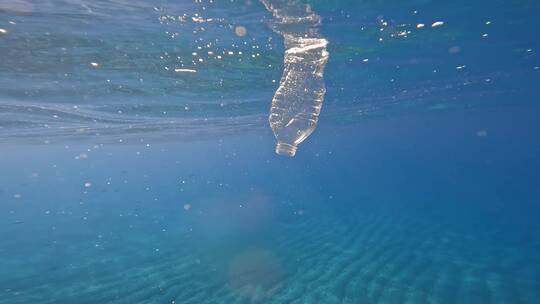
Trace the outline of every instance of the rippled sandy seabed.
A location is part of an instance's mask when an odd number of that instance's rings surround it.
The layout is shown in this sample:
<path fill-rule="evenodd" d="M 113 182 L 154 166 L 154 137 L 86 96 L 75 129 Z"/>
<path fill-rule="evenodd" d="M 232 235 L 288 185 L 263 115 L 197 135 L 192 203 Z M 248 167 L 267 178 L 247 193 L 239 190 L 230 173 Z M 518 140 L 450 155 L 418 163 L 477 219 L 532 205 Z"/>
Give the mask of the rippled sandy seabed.
<path fill-rule="evenodd" d="M 384 303 L 540 303 L 540 129 L 538 36 L 540 5 L 532 0 L 512 3 L 505 1 L 321 1 L 166 1 L 0 0 L 0 303 L 310 303 Z M 326 93 L 317 129 L 300 147 L 292 160 L 274 154 L 275 140 L 268 122 L 269 108 L 283 73 L 285 49 L 283 32 L 306 31 L 305 23 L 327 42 L 328 59 L 324 73 Z M 287 7 L 285 16 L 268 8 Z"/>

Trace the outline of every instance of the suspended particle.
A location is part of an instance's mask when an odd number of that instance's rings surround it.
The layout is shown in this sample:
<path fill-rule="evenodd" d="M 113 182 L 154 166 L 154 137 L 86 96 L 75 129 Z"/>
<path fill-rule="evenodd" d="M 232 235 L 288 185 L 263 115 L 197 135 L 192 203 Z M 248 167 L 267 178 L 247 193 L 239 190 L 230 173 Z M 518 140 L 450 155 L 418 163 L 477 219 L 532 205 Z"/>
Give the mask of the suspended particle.
<path fill-rule="evenodd" d="M 236 26 L 235 29 L 235 34 L 239 37 L 244 37 L 247 33 L 247 29 L 243 26 Z"/>

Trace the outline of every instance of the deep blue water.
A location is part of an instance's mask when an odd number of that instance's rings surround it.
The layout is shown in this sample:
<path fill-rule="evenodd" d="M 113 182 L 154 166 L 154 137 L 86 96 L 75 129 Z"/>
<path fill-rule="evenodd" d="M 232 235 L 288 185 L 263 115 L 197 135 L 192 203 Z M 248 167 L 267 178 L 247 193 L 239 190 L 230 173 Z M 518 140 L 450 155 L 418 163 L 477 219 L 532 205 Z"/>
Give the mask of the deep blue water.
<path fill-rule="evenodd" d="M 273 17 L 259 1 L 43 0 L 0 1 L 0 303 L 494 303 L 540 303 L 540 109 L 539 4 L 535 1 L 360 1 L 284 1 L 302 7 L 306 3 L 323 19 L 318 31 L 328 40 L 329 61 L 324 74 L 327 92 L 318 127 L 291 159 L 274 154 L 275 140 L 268 124 L 268 110 L 283 70 L 283 38 L 272 30 Z M 245 36 L 235 33 L 239 25 L 246 29 Z"/>

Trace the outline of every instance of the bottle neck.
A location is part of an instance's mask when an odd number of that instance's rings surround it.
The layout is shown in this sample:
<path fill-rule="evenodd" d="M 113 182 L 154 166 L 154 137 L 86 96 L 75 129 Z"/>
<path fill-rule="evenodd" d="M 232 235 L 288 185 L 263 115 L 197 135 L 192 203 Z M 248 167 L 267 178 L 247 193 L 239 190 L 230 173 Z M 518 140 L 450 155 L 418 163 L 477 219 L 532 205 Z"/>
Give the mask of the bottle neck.
<path fill-rule="evenodd" d="M 287 156 L 291 157 L 295 156 L 297 150 L 297 146 L 284 143 L 278 143 L 276 147 L 276 153 L 279 155 Z"/>

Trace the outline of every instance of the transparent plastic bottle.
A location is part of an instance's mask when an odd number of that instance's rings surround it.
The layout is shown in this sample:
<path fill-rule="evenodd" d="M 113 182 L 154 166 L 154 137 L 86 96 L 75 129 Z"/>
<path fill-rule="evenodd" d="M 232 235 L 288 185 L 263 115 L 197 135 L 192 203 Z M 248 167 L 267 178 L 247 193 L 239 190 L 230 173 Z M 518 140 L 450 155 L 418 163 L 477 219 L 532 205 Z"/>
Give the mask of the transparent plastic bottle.
<path fill-rule="evenodd" d="M 329 55 L 326 49 L 327 40 L 322 38 L 306 38 L 293 35 L 284 35 L 286 49 L 284 63 L 284 71 L 278 88 L 273 98 L 269 118 L 270 125 L 277 140 L 276 154 L 293 157 L 296 153 L 298 145 L 302 142 L 313 132 L 316 127 L 326 91 L 323 77 L 324 67 L 328 59 Z"/>

